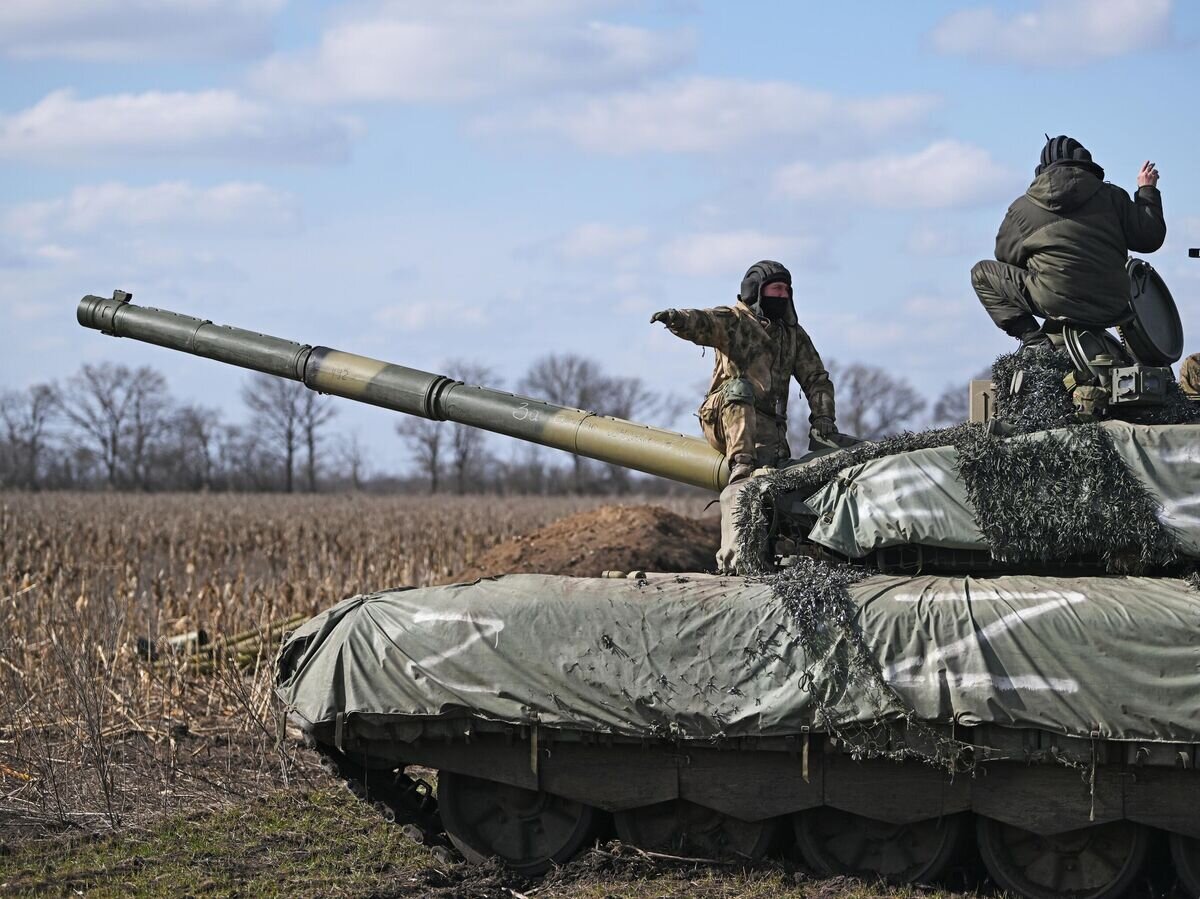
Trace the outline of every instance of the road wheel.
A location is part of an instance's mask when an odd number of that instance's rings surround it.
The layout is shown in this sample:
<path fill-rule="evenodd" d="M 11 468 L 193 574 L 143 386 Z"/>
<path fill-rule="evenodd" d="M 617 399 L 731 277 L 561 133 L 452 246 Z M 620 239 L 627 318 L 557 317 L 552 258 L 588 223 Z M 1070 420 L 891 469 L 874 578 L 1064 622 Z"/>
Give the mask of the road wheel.
<path fill-rule="evenodd" d="M 599 816 L 593 807 L 544 792 L 525 789 L 451 772 L 441 772 L 438 781 L 438 801 L 444 827 L 452 842 L 468 861 L 478 863 L 495 856 L 514 870 L 528 876 L 536 876 L 574 856 L 593 836 Z"/>
<path fill-rule="evenodd" d="M 667 853 L 716 858 L 735 858 L 750 861 L 761 859 L 771 848 L 778 833 L 778 824 L 775 819 L 747 822 L 682 799 L 678 799 L 614 813 L 614 821 L 618 836 L 624 841 L 643 848 Z"/>
<path fill-rule="evenodd" d="M 969 832 L 968 815 L 963 813 L 904 824 L 893 824 L 828 807 L 821 807 L 798 813 L 793 819 L 797 844 L 807 864 L 823 876 L 848 875 L 870 878 L 881 878 L 891 883 L 927 883 L 940 878 L 951 864 L 958 859 Z"/>
<path fill-rule="evenodd" d="M 1144 865 L 1149 841 L 1147 827 L 1128 821 L 1116 821 L 1048 836 L 1041 835 L 991 819 L 979 817 L 977 827 L 977 837 L 982 858 L 993 880 L 1004 889 L 1032 899 L 1114 899 L 1125 895 Z"/>
<path fill-rule="evenodd" d="M 1172 832 L 1169 837 L 1171 855 L 1175 870 L 1185 895 L 1192 897 L 1200 897 L 1200 839 L 1185 836 Z"/>

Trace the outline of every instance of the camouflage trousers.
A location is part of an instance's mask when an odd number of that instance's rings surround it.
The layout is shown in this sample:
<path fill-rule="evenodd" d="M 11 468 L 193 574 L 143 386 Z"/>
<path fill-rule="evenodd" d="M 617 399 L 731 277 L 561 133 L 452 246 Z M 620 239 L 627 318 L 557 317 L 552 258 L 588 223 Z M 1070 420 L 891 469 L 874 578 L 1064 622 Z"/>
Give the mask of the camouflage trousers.
<path fill-rule="evenodd" d="M 1200 395 L 1200 352 L 1186 357 L 1181 366 L 1179 381 L 1180 387 L 1185 394 L 1194 395 Z"/>
<path fill-rule="evenodd" d="M 771 466 L 788 457 L 790 453 L 785 440 L 780 440 L 778 427 L 775 418 L 759 411 L 749 404 L 729 402 L 718 399 L 708 411 L 700 416 L 701 429 L 709 444 L 716 450 L 725 454 L 731 463 L 745 463 L 757 466 Z"/>

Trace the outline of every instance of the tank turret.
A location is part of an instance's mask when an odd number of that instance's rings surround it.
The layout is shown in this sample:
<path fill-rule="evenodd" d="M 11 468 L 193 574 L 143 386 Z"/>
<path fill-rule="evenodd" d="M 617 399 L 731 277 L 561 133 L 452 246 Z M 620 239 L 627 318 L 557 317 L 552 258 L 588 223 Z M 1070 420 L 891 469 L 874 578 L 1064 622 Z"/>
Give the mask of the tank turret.
<path fill-rule="evenodd" d="M 316 391 L 428 419 L 452 421 L 718 492 L 728 481 L 729 470 L 724 457 L 699 438 L 458 381 L 448 377 L 321 346 L 306 345 L 169 311 L 133 305 L 127 292 L 115 291 L 111 299 L 88 295 L 80 301 L 76 315 L 80 324 L 113 336 L 127 337 L 296 381 Z"/>

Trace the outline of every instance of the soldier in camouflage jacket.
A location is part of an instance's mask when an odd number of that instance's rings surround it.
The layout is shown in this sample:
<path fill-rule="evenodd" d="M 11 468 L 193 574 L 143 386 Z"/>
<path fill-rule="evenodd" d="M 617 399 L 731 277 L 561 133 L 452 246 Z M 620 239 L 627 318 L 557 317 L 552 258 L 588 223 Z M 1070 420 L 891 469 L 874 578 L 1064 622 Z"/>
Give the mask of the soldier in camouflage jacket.
<path fill-rule="evenodd" d="M 1200 353 L 1187 356 L 1182 363 L 1179 384 L 1183 392 L 1191 396 L 1200 396 Z"/>
<path fill-rule="evenodd" d="M 791 377 L 799 381 L 811 409 L 810 422 L 815 441 L 827 444 L 836 436 L 834 386 L 810 338 L 797 321 L 792 296 L 790 272 L 777 262 L 763 261 L 751 267 L 743 281 L 738 301 L 734 306 L 684 310 L 670 309 L 656 313 L 650 321 L 664 323 L 675 335 L 716 351 L 710 390 L 698 411 L 702 429 L 710 444 L 729 458 L 732 481 L 740 480 L 759 466 L 774 466 L 792 455 L 787 439 L 787 405 Z"/>

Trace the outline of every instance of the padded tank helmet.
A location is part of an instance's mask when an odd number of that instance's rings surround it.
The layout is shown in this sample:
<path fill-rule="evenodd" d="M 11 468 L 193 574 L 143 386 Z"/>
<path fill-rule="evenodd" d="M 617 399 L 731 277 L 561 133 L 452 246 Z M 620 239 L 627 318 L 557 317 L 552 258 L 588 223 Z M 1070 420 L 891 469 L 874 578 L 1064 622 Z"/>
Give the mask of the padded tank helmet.
<path fill-rule="evenodd" d="M 742 280 L 739 300 L 761 317 L 780 318 L 791 305 L 792 295 L 792 279 L 789 270 L 780 263 L 772 260 L 762 260 L 751 266 Z M 772 283 L 785 283 L 788 288 L 788 298 L 786 303 L 777 304 L 775 309 L 763 304 L 763 288 Z"/>

